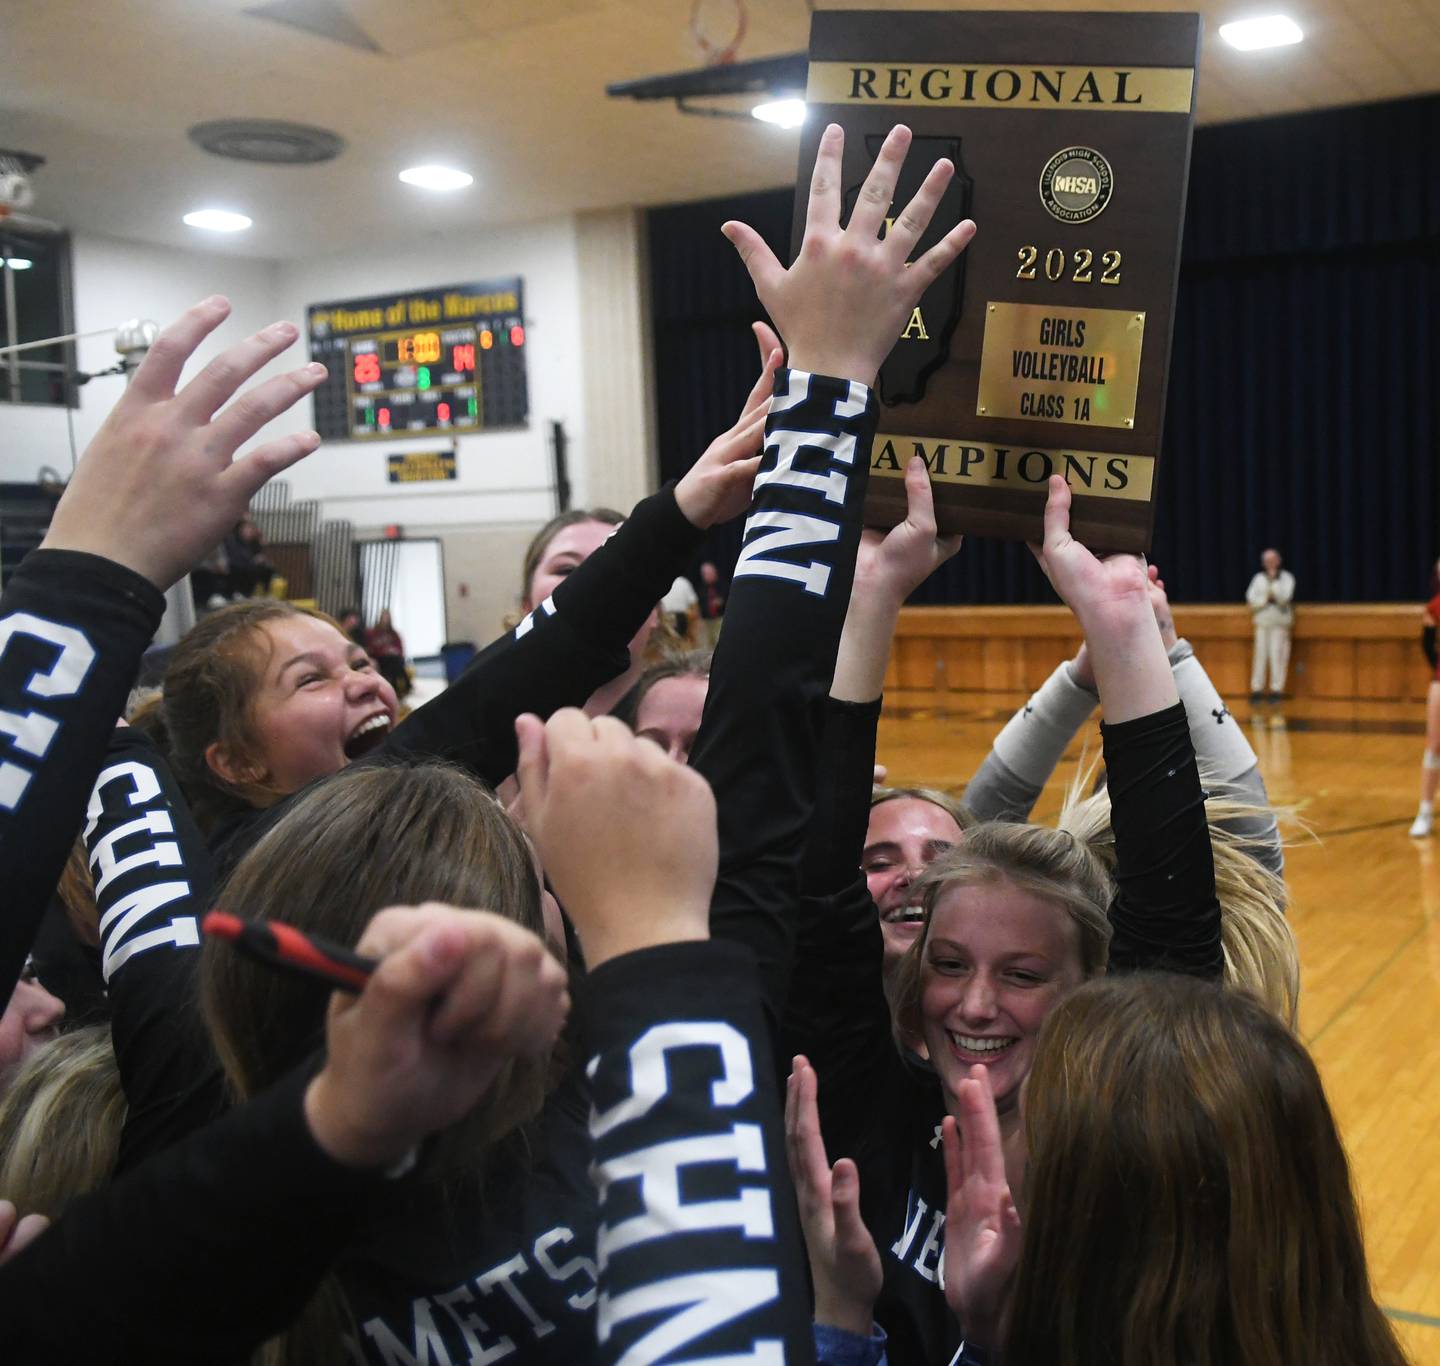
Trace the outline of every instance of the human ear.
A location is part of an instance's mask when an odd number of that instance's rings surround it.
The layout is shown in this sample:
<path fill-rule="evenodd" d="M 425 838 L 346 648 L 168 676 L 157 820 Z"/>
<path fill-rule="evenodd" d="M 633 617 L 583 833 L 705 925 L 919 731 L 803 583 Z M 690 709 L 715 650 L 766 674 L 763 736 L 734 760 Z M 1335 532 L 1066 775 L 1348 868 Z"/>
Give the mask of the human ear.
<path fill-rule="evenodd" d="M 236 787 L 261 782 L 266 775 L 264 767 L 227 742 L 217 740 L 209 745 L 203 753 L 207 767 L 226 784 Z"/>

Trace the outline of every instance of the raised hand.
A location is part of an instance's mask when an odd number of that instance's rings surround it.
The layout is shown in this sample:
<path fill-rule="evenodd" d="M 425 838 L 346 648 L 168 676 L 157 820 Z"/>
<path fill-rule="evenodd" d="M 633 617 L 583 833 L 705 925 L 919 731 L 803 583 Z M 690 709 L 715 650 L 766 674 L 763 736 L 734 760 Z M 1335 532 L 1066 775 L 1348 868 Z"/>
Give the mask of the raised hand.
<path fill-rule="evenodd" d="M 859 1212 L 859 1178 L 855 1163 L 847 1158 L 838 1159 L 833 1167 L 828 1162 L 819 1125 L 816 1074 L 804 1056 L 796 1056 L 787 1085 L 785 1115 L 787 1154 L 800 1212 L 815 1293 L 815 1320 L 867 1337 L 871 1335 L 874 1304 L 880 1293 L 883 1273 L 877 1248 Z"/>
<path fill-rule="evenodd" d="M 965 219 L 912 264 L 907 259 L 929 224 L 954 169 L 948 160 L 937 161 L 913 198 L 881 240 L 880 235 L 911 138 L 910 129 L 898 124 L 888 136 L 866 180 L 845 228 L 840 227 L 843 130 L 831 123 L 822 135 L 812 176 L 805 233 L 798 257 L 787 271 L 753 227 L 731 220 L 721 230 L 738 250 L 766 310 L 775 321 L 788 348 L 791 367 L 871 384 L 926 288 L 953 262 L 974 235 L 975 223 Z"/>
<path fill-rule="evenodd" d="M 915 455 L 906 467 L 907 518 L 885 532 L 874 529 L 863 530 L 856 564 L 854 592 L 877 593 L 898 606 L 943 563 L 954 556 L 962 546 L 962 535 L 938 536 L 932 489 L 923 459 Z"/>
<path fill-rule="evenodd" d="M 853 584 L 829 694 L 840 701 L 868 702 L 880 697 L 900 608 L 913 589 L 960 548 L 961 536 L 939 537 L 936 533 L 932 491 L 923 461 L 916 457 L 906 468 L 907 518 L 884 534 L 875 530 L 863 530 Z"/>
<path fill-rule="evenodd" d="M 530 715 L 517 718 L 518 775 L 524 798 L 527 828 L 536 841 L 548 878 L 579 933 L 587 965 L 593 968 L 612 957 L 659 944 L 709 938 L 709 910 L 719 858 L 715 801 L 707 782 L 694 769 L 675 763 L 658 745 L 638 737 L 613 717 L 590 718 L 578 710 L 566 709 L 544 722 Z"/>
<path fill-rule="evenodd" d="M 1178 698 L 1151 598 L 1152 580 L 1142 557 L 1117 553 L 1102 560 L 1069 534 L 1071 493 L 1063 477 L 1050 478 L 1044 520 L 1044 543 L 1030 547 L 1053 586 L 1075 615 L 1086 637 L 1085 659 L 1096 683 L 1106 721 L 1115 724 L 1158 712 L 1174 705 Z"/>
<path fill-rule="evenodd" d="M 370 922 L 356 950 L 382 960 L 361 995 L 334 994 L 327 1019 L 327 1061 L 306 1092 L 305 1113 L 315 1139 L 335 1160 L 361 1168 L 395 1163 L 427 1135 L 461 1119 L 481 1099 L 506 1064 L 518 1056 L 548 1056 L 570 1008 L 565 971 L 536 935 L 500 915 L 430 904 L 380 911 Z"/>
<path fill-rule="evenodd" d="M 675 497 L 682 513 L 695 526 L 704 528 L 726 521 L 743 513 L 750 504 L 755 476 L 759 468 L 774 376 L 785 357 L 774 331 L 762 321 L 751 324 L 760 350 L 761 372 L 733 426 L 715 439 L 676 486 Z"/>
<path fill-rule="evenodd" d="M 1069 533 L 1071 492 L 1064 478 L 1054 475 L 1050 478 L 1044 518 L 1044 543 L 1029 545 L 1054 589 L 1088 630 L 1087 617 L 1117 607 L 1129 611 L 1137 601 L 1148 603 L 1149 580 L 1143 557 L 1119 553 L 1101 560 Z"/>
<path fill-rule="evenodd" d="M 194 306 L 158 336 L 124 394 L 85 451 L 54 514 L 43 547 L 91 552 L 131 568 L 163 590 L 186 574 L 240 519 L 256 491 L 269 479 L 316 449 L 320 439 L 314 431 L 295 433 L 266 443 L 235 463 L 234 452 L 269 422 L 316 388 L 327 372 L 316 362 L 264 382 L 220 412 L 242 384 L 295 341 L 299 332 L 292 323 L 278 322 L 220 354 L 177 393 L 181 371 L 202 340 L 230 314 L 230 303 L 217 295 Z"/>
<path fill-rule="evenodd" d="M 967 1341 L 982 1347 L 996 1345 L 1001 1335 L 1022 1243 L 1021 1222 L 1009 1189 L 997 1114 L 986 1067 L 976 1064 L 958 1085 L 959 1129 L 953 1116 L 944 1117 L 941 1135 L 948 1189 L 944 1258 L 944 1287 L 947 1303 L 958 1318 Z"/>

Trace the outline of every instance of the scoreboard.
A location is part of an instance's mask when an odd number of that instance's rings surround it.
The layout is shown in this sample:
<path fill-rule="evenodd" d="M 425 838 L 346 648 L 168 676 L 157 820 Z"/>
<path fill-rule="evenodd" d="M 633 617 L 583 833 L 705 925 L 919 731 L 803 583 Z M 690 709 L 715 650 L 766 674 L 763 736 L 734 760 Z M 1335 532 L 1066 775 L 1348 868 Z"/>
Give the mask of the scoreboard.
<path fill-rule="evenodd" d="M 523 281 L 517 277 L 309 307 L 307 311 L 311 358 L 327 365 L 328 378 L 313 394 L 316 429 L 324 441 L 468 433 L 525 425 L 528 417 Z"/>

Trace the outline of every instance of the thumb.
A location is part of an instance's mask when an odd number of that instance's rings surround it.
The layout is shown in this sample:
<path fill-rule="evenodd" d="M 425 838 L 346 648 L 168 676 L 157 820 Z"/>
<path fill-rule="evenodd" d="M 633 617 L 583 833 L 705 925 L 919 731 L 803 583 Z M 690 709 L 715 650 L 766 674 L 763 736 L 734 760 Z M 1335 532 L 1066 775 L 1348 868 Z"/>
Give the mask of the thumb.
<path fill-rule="evenodd" d="M 840 1158 L 832 1169 L 831 1194 L 832 1211 L 837 1246 L 846 1249 L 862 1249 L 871 1236 L 861 1216 L 859 1204 L 860 1186 L 857 1166 L 852 1159 Z"/>
<path fill-rule="evenodd" d="M 527 713 L 515 718 L 515 728 L 518 746 L 517 774 L 522 792 L 528 798 L 527 809 L 533 813 L 543 806 L 548 783 L 549 769 L 548 741 L 544 722 L 536 715 Z"/>
<path fill-rule="evenodd" d="M 756 231 L 748 225 L 732 219 L 721 226 L 721 232 L 736 249 L 752 280 L 759 295 L 763 298 L 770 288 L 784 272 L 774 254 Z"/>
<path fill-rule="evenodd" d="M 783 348 L 778 333 L 766 322 L 758 320 L 752 324 L 752 331 L 756 339 L 759 350 L 762 368 L 770 364 L 775 350 Z"/>
<path fill-rule="evenodd" d="M 1071 496 L 1069 486 L 1061 476 L 1053 475 L 1049 481 L 1044 517 L 1044 546 L 1047 551 L 1057 546 L 1063 545 L 1070 540 L 1069 519 Z"/>
<path fill-rule="evenodd" d="M 933 539 L 936 533 L 933 492 L 927 468 L 923 459 L 916 454 L 907 465 L 905 473 L 905 483 L 907 498 L 907 523 L 928 539 Z"/>

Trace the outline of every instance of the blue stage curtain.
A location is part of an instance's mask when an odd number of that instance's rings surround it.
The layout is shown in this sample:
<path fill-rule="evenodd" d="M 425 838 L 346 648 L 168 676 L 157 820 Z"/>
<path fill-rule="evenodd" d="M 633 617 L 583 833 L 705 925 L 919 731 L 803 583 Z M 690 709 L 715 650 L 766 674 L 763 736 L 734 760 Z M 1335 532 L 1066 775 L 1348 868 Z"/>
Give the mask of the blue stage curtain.
<path fill-rule="evenodd" d="M 1424 595 L 1440 539 L 1440 97 L 1429 97 L 1200 129 L 1195 136 L 1152 555 L 1176 601 L 1237 601 L 1268 544 L 1281 549 L 1305 599 L 1344 601 L 1415 599 Z M 756 371 L 756 352 L 746 326 L 757 308 L 747 274 L 717 228 L 727 217 L 747 220 L 788 260 L 792 192 L 788 189 L 651 211 L 648 217 L 662 471 L 674 478 L 732 421 Z M 937 603 L 1053 602 L 1054 597 L 1023 545 L 974 539 L 913 600 Z M 713 538 L 706 552 L 727 572 L 739 541 L 734 530 Z"/>

